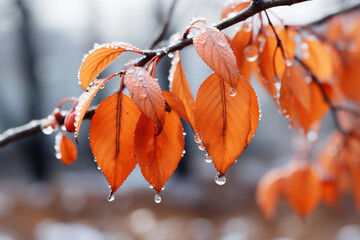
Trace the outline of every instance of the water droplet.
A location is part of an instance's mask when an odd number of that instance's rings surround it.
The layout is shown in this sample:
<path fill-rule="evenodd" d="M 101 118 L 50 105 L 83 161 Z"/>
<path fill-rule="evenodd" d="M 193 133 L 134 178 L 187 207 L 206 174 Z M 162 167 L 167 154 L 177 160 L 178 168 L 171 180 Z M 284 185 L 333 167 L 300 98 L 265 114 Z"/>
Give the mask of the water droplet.
<path fill-rule="evenodd" d="M 226 179 L 225 176 L 220 176 L 220 173 L 217 173 L 215 176 L 215 180 L 216 184 L 220 185 L 224 185 L 226 183 Z"/>
<path fill-rule="evenodd" d="M 115 200 L 115 198 L 114 194 L 111 194 L 110 196 L 109 194 L 108 201 L 111 202 Z"/>
<path fill-rule="evenodd" d="M 306 136 L 307 139 L 312 142 L 316 141 L 318 139 L 318 135 L 316 131 L 309 131 Z"/>
<path fill-rule="evenodd" d="M 183 136 L 186 136 L 186 132 L 183 132 Z"/>
<path fill-rule="evenodd" d="M 152 189 L 153 189 L 153 185 L 149 184 L 149 188 Z"/>
<path fill-rule="evenodd" d="M 198 146 L 199 150 L 204 151 L 205 149 L 205 147 L 201 141 L 199 144 L 198 142 Z"/>
<path fill-rule="evenodd" d="M 174 56 L 174 55 L 171 51 L 170 54 L 169 52 L 167 56 L 170 58 L 173 58 Z"/>
<path fill-rule="evenodd" d="M 305 78 L 305 82 L 308 83 L 308 84 L 312 82 L 312 77 L 310 76 L 306 76 Z"/>
<path fill-rule="evenodd" d="M 96 167 L 98 168 L 96 169 L 101 170 L 101 167 L 99 166 Z"/>
<path fill-rule="evenodd" d="M 157 203 L 161 203 L 162 198 L 161 197 L 159 194 L 156 194 L 154 198 L 154 202 Z"/>
<path fill-rule="evenodd" d="M 244 54 L 245 59 L 249 62 L 253 62 L 257 60 L 259 53 L 257 46 L 250 44 L 252 45 L 249 45 L 245 48 L 243 52 Z"/>
<path fill-rule="evenodd" d="M 207 154 L 209 153 L 207 153 L 204 155 L 204 159 L 206 163 L 211 163 L 212 161 L 211 157 Z"/>
<path fill-rule="evenodd" d="M 144 90 L 140 92 L 140 96 L 146 98 L 144 97 L 148 97 L 147 96 L 146 90 L 145 92 Z"/>
<path fill-rule="evenodd" d="M 165 190 L 165 186 L 163 186 L 161 190 L 164 191 Z"/>
<path fill-rule="evenodd" d="M 253 28 L 252 23 L 247 23 L 246 21 L 243 25 L 243 29 L 245 32 L 249 32 L 252 31 L 252 26 Z"/>
<path fill-rule="evenodd" d="M 237 90 L 231 87 L 229 90 L 229 93 L 231 97 L 232 97 L 236 96 L 237 92 Z"/>
<path fill-rule="evenodd" d="M 50 125 L 46 126 L 45 124 L 45 126 L 41 125 L 41 129 L 42 133 L 46 134 L 44 135 L 49 135 L 53 133 L 54 132 L 54 128 Z"/>
<path fill-rule="evenodd" d="M 201 141 L 201 139 L 198 133 L 197 132 L 194 136 L 194 140 L 196 143 L 200 143 Z"/>
<path fill-rule="evenodd" d="M 199 39 L 198 40 L 197 42 L 201 44 L 205 44 L 206 40 L 204 37 Z"/>
<path fill-rule="evenodd" d="M 293 64 L 293 62 L 289 59 L 286 60 L 286 65 L 287 67 L 291 67 Z"/>
<path fill-rule="evenodd" d="M 184 155 L 186 152 L 186 150 L 183 150 L 182 154 Z"/>
<path fill-rule="evenodd" d="M 62 154 L 60 152 L 56 152 L 55 157 L 60 160 L 62 158 Z"/>

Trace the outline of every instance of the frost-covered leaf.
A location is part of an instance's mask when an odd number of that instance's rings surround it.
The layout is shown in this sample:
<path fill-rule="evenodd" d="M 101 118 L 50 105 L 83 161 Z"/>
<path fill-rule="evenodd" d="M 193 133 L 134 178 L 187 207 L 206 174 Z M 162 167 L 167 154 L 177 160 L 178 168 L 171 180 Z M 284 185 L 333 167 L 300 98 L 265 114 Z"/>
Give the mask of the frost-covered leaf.
<path fill-rule="evenodd" d="M 163 94 L 161 89 L 156 79 L 151 76 L 144 68 L 132 66 L 126 69 L 125 78 L 126 84 L 130 93 L 132 99 L 138 107 L 143 114 L 152 119 L 158 128 L 160 133 L 165 121 L 165 102 Z"/>
<path fill-rule="evenodd" d="M 81 67 L 80 67 L 78 76 L 80 83 L 81 87 L 86 90 L 90 83 L 113 61 L 121 54 L 128 51 L 133 52 L 141 53 L 141 50 L 126 43 L 117 42 L 115 43 L 99 44 L 95 44 L 93 49 L 86 55 L 84 56 Z"/>

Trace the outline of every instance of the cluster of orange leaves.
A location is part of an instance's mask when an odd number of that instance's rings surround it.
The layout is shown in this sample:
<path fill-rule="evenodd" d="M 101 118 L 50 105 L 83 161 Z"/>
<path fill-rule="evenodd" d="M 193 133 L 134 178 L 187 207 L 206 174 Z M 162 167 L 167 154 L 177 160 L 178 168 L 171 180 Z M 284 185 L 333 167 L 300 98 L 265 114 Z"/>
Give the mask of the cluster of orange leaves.
<path fill-rule="evenodd" d="M 121 75 L 120 91 L 104 99 L 97 108 L 91 121 L 90 132 L 90 145 L 97 163 L 111 186 L 111 195 L 119 188 L 138 163 L 144 177 L 158 194 L 167 180 L 171 177 L 180 161 L 184 150 L 184 133 L 179 116 L 187 121 L 195 133 L 199 147 L 206 150 L 220 176 L 224 176 L 228 168 L 233 164 L 250 142 L 256 131 L 259 119 L 259 106 L 257 96 L 250 83 L 250 76 L 254 74 L 261 84 L 273 98 L 279 112 L 288 118 L 292 126 L 304 134 L 318 126 L 319 122 L 329 109 L 330 103 L 339 105 L 345 101 L 360 103 L 360 96 L 357 84 L 360 71 L 356 64 L 360 55 L 360 35 L 357 30 L 360 23 L 359 17 L 350 17 L 353 28 L 345 28 L 343 22 L 349 18 L 333 18 L 328 27 L 326 34 L 320 37 L 310 31 L 291 26 L 274 26 L 262 22 L 258 30 L 247 20 L 232 38 L 201 20 L 194 22 L 191 27 L 197 29 L 194 34 L 193 45 L 198 55 L 214 72 L 200 85 L 195 100 L 192 94 L 181 62 L 180 51 L 176 51 L 169 74 L 170 91 L 162 91 L 155 77 L 155 68 L 160 59 L 157 55 L 149 62 L 146 68 L 134 65 L 127 66 L 120 72 L 106 79 L 94 79 L 114 60 L 126 51 L 144 55 L 144 51 L 125 43 L 117 43 L 98 45 L 84 57 L 79 73 L 80 84 L 85 91 L 79 98 L 74 114 L 75 136 L 77 137 L 81 123 L 95 94 L 115 75 Z M 260 181 L 257 192 L 257 201 L 265 216 L 269 218 L 273 216 L 279 197 L 284 196 L 294 210 L 303 217 L 316 208 L 320 201 L 333 205 L 338 204 L 340 194 L 348 190 L 352 186 L 360 210 L 360 164 L 358 159 L 360 148 L 359 141 L 351 135 L 337 132 L 331 137 L 318 162 L 313 165 L 304 159 L 291 161 L 288 166 L 270 171 Z M 226 3 L 221 14 L 224 18 L 249 6 L 250 1 L 239 0 Z M 77 157 L 62 148 L 63 162 L 70 163 Z M 350 119 L 350 114 L 343 114 L 344 122 L 353 129 L 357 123 Z M 123 82 L 128 89 L 131 96 L 125 95 L 122 91 Z M 328 151 L 329 146 L 336 150 Z M 73 152 L 74 145 L 68 150 Z"/>

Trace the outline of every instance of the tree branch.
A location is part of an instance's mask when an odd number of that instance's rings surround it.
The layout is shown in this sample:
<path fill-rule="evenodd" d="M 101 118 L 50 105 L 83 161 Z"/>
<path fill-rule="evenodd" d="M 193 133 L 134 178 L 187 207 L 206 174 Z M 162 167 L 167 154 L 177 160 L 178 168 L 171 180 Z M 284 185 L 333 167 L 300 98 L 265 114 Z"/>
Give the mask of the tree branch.
<path fill-rule="evenodd" d="M 310 1 L 308 0 L 253 0 L 249 7 L 240 12 L 233 17 L 225 19 L 214 26 L 220 30 L 225 29 L 235 24 L 243 21 L 249 18 L 262 11 L 273 7 L 282 6 L 287 6 L 303 2 Z M 15 128 L 8 129 L 4 133 L 0 135 L 0 147 L 4 146 L 9 143 L 22 138 L 41 132 L 41 122 L 44 120 L 34 120 L 29 123 Z M 139 60 L 135 65 L 142 66 L 148 63 L 151 59 L 157 55 L 160 57 L 163 57 L 169 53 L 177 51 L 182 49 L 188 46 L 193 44 L 193 38 L 186 38 L 180 40 L 176 43 L 160 49 L 154 50 L 147 50 L 143 52 L 144 57 Z M 88 110 L 83 119 L 91 119 L 95 111 L 96 107 Z M 321 19 L 328 19 L 343 12 L 332 13 L 330 17 L 324 17 L 310 24 L 318 24 L 317 22 L 327 21 Z M 63 118 L 59 120 L 60 125 L 63 122 L 65 115 L 63 115 Z M 355 8 L 360 7 L 356 5 Z M 348 9 L 343 11 L 349 11 Z M 164 28 L 166 29 L 166 25 Z"/>
<path fill-rule="evenodd" d="M 177 0 L 173 0 L 169 9 L 167 13 L 167 14 L 163 20 L 161 27 L 162 28 L 159 28 L 150 46 L 150 49 L 153 49 L 162 39 L 163 38 L 170 23 L 171 17 L 175 8 L 175 6 L 177 2 Z"/>

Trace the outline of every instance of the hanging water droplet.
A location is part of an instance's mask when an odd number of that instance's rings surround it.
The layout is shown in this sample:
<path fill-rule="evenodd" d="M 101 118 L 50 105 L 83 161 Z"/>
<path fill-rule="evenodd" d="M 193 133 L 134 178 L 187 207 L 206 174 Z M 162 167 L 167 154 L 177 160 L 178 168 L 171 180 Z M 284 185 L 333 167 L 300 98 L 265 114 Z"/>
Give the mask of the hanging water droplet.
<path fill-rule="evenodd" d="M 60 152 L 56 152 L 55 157 L 60 160 L 62 158 L 62 154 Z"/>
<path fill-rule="evenodd" d="M 167 56 L 170 58 L 173 58 L 174 56 L 174 55 L 171 51 L 170 54 L 169 52 Z"/>
<path fill-rule="evenodd" d="M 198 133 L 197 132 L 194 136 L 194 140 L 196 143 L 200 143 L 201 141 L 201 139 Z"/>
<path fill-rule="evenodd" d="M 229 93 L 231 97 L 232 97 L 236 96 L 237 92 L 237 90 L 231 87 L 229 90 Z"/>
<path fill-rule="evenodd" d="M 245 59 L 249 62 L 253 62 L 257 60 L 259 53 L 257 46 L 256 46 L 252 44 L 250 45 L 248 45 L 243 51 Z"/>
<path fill-rule="evenodd" d="M 101 170 L 101 167 L 99 166 L 96 167 L 98 168 L 96 169 Z"/>
<path fill-rule="evenodd" d="M 198 146 L 199 150 L 204 151 L 205 149 L 205 147 L 201 141 L 199 144 L 198 142 Z"/>
<path fill-rule="evenodd" d="M 186 150 L 183 150 L 182 154 L 184 155 L 186 152 Z"/>
<path fill-rule="evenodd" d="M 307 139 L 312 142 L 316 141 L 318 139 L 318 135 L 316 131 L 309 131 L 306 136 Z"/>
<path fill-rule="evenodd" d="M 164 191 L 165 190 L 165 186 L 163 186 L 161 190 Z"/>
<path fill-rule="evenodd" d="M 160 195 L 158 194 L 156 194 L 154 198 L 154 202 L 157 203 L 161 203 L 161 199 L 162 200 Z"/>
<path fill-rule="evenodd" d="M 149 184 L 149 188 L 152 189 L 153 189 L 153 185 L 151 184 Z"/>
<path fill-rule="evenodd" d="M 217 173 L 215 176 L 215 180 L 216 184 L 220 185 L 224 185 L 226 183 L 226 179 L 224 175 L 222 176 L 220 176 L 220 173 Z"/>
<path fill-rule="evenodd" d="M 115 200 L 115 198 L 114 194 L 111 194 L 110 196 L 109 194 L 108 201 L 111 202 Z"/>
<path fill-rule="evenodd" d="M 212 161 L 211 157 L 207 154 L 209 153 L 207 153 L 204 155 L 204 159 L 206 163 L 211 163 Z"/>

